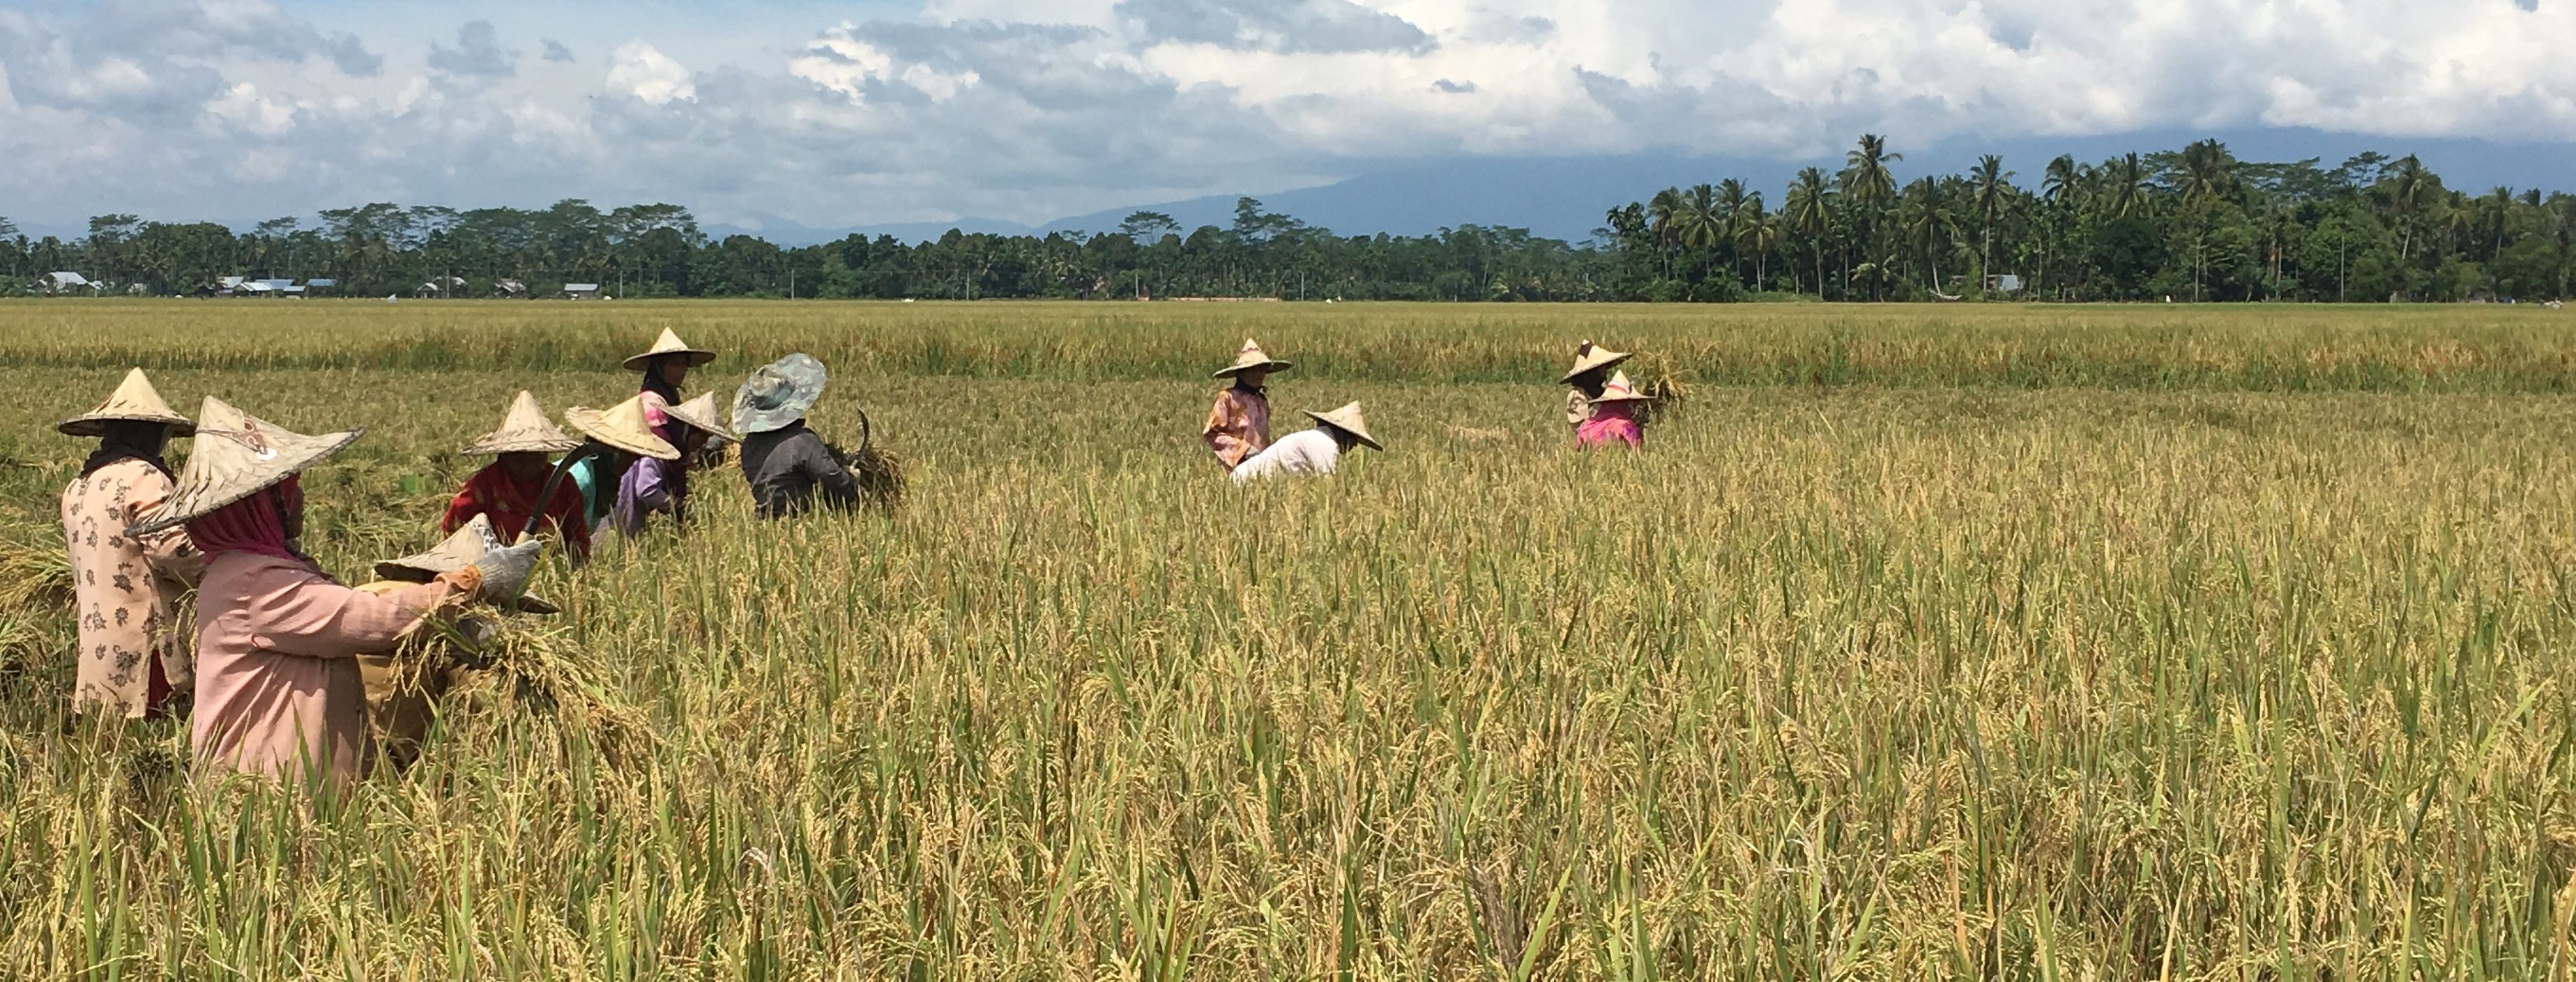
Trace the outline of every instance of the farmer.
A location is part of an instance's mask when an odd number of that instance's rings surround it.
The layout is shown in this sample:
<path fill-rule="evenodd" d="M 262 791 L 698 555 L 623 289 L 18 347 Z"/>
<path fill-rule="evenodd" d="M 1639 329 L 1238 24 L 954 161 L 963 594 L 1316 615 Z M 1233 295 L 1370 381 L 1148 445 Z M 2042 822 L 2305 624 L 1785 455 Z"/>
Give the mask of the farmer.
<path fill-rule="evenodd" d="M 498 632 L 498 623 L 489 616 L 466 614 L 453 619 L 454 632 L 440 632 L 439 646 L 426 663 L 406 668 L 394 653 L 368 653 L 355 656 L 364 686 L 370 734 L 386 762 L 399 769 L 417 759 L 437 702 L 468 666 L 453 644 L 476 646 L 489 642 Z M 356 587 L 359 591 L 381 596 L 464 569 L 501 550 L 500 540 L 516 532 L 499 532 L 490 516 L 479 513 L 431 550 L 374 564 L 377 581 Z M 557 614 L 559 608 L 531 594 L 495 606 L 503 610 L 535 614 Z"/>
<path fill-rule="evenodd" d="M 857 504 L 859 491 L 856 479 L 839 463 L 823 440 L 805 425 L 804 417 L 818 400 L 826 381 L 825 365 L 808 355 L 797 352 L 755 371 L 739 390 L 732 409 L 733 427 L 741 433 L 740 465 L 750 486 L 758 516 L 774 518 L 810 511 L 818 490 L 827 508 L 846 509 Z"/>
<path fill-rule="evenodd" d="M 201 768 L 344 783 L 361 776 L 368 760 L 363 683 L 354 655 L 390 649 L 427 616 L 475 597 L 514 598 L 519 586 L 489 563 L 441 575 L 432 582 L 377 595 L 348 588 L 326 576 L 297 546 L 305 515 L 298 472 L 341 450 L 360 435 L 356 430 L 311 437 L 284 430 L 209 396 L 201 409 L 195 446 L 171 496 L 126 532 L 136 537 L 183 525 L 207 560 L 197 600 L 199 647 L 192 741 Z M 511 552 L 532 562 L 536 541 Z"/>
<path fill-rule="evenodd" d="M 184 635 L 172 624 L 174 599 L 196 583 L 205 561 L 179 528 L 142 536 L 125 535 L 124 529 L 168 496 L 172 487 L 169 467 L 162 455 L 167 438 L 192 434 L 191 422 L 165 405 L 140 368 L 134 368 L 103 405 L 57 424 L 59 433 L 101 441 L 61 495 L 61 511 L 74 586 L 78 639 L 73 710 L 86 716 L 96 710 L 127 719 L 168 714 L 174 694 L 185 696 L 193 670 Z"/>
<path fill-rule="evenodd" d="M 514 538 L 526 529 L 555 464 L 548 455 L 572 451 L 582 444 L 551 424 L 530 391 L 520 391 L 500 427 L 459 451 L 467 456 L 492 455 L 498 458 L 472 476 L 452 500 L 440 523 L 442 533 L 455 533 L 477 516 L 487 516 L 502 538 Z M 539 520 L 540 529 L 553 528 L 574 558 L 586 557 L 590 549 L 590 526 L 585 517 L 583 496 L 576 481 L 557 482 Z"/>
<path fill-rule="evenodd" d="M 1382 445 L 1368 434 L 1359 403 L 1353 402 L 1329 413 L 1305 412 L 1319 424 L 1313 429 L 1289 435 L 1233 469 L 1230 477 L 1239 484 L 1258 479 L 1284 475 L 1329 474 L 1336 472 L 1339 457 L 1357 444 L 1383 451 Z"/>
<path fill-rule="evenodd" d="M 638 458 L 678 460 L 680 451 L 657 435 L 645 421 L 644 397 L 640 394 L 606 411 L 575 407 L 566 412 L 565 422 L 589 440 L 584 449 L 573 452 L 578 459 L 566 470 L 566 478 L 577 486 L 584 504 L 584 516 L 594 542 L 606 534 L 622 480 Z"/>
<path fill-rule="evenodd" d="M 669 408 L 680 403 L 686 378 L 691 368 L 712 362 L 716 357 L 715 352 L 688 347 L 672 330 L 665 328 L 653 346 L 645 352 L 627 358 L 621 366 L 629 371 L 640 371 L 642 375 L 640 394 L 644 397 L 645 419 L 664 439 L 676 443 L 675 434 L 662 431 L 667 422 L 664 415 Z"/>
<path fill-rule="evenodd" d="M 1579 429 L 1595 414 L 1592 400 L 1602 395 L 1611 370 L 1631 357 L 1631 353 L 1610 351 L 1587 340 L 1578 346 L 1575 364 L 1560 381 L 1571 387 L 1564 401 L 1565 421 L 1570 428 Z"/>
<path fill-rule="evenodd" d="M 641 535 L 651 514 L 664 513 L 685 522 L 690 462 L 713 440 L 733 439 L 717 419 L 712 392 L 665 410 L 667 440 L 679 453 L 677 460 L 646 456 L 627 469 L 621 480 L 611 522 L 623 536 Z"/>
<path fill-rule="evenodd" d="M 1270 408 L 1264 384 L 1269 373 L 1290 369 L 1291 363 L 1270 358 L 1252 339 L 1246 338 L 1233 364 L 1214 373 L 1215 378 L 1231 378 L 1234 384 L 1218 393 L 1201 435 L 1223 466 L 1231 470 L 1270 445 Z"/>
<path fill-rule="evenodd" d="M 1604 387 L 1602 394 L 1589 400 L 1594 414 L 1577 429 L 1578 445 L 1588 448 L 1622 444 L 1630 448 L 1642 448 L 1642 422 L 1633 414 L 1640 404 L 1653 401 L 1655 397 L 1639 394 L 1623 371 L 1614 374 Z"/>

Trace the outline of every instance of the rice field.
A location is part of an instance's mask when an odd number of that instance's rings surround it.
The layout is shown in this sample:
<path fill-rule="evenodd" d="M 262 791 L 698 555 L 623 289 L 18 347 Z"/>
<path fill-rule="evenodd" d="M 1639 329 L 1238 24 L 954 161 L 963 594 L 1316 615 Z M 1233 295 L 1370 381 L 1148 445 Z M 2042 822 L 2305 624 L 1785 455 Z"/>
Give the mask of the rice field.
<path fill-rule="evenodd" d="M 2576 317 L 2535 308 L 1773 307 L 1014 304 L 0 303 L 0 600 L 0 976 L 40 978 L 797 979 L 2565 979 L 2576 965 L 2574 460 Z M 804 349 L 834 370 L 815 427 L 854 441 L 858 404 L 908 471 L 900 510 L 757 524 L 736 470 L 700 477 L 692 528 L 623 544 L 580 571 L 552 563 L 535 587 L 566 613 L 515 621 L 496 672 L 449 696 L 418 764 L 336 796 L 189 780 L 184 729 L 75 722 L 54 499 L 88 446 L 51 432 L 139 363 L 184 412 L 211 393 L 301 432 L 364 425 L 365 439 L 306 478 L 310 548 L 337 574 L 429 545 L 443 499 L 478 463 L 454 454 L 528 387 L 555 413 L 632 394 L 616 363 L 666 325 L 725 356 L 690 382 L 727 393 L 757 364 Z M 1273 381 L 1278 428 L 1356 398 L 1382 441 L 1329 480 L 1235 489 L 1195 440 L 1219 367 L 1247 333 L 1299 367 Z M 1625 349 L 1690 393 L 1633 455 L 1577 453 L 1563 434 L 1556 374 L 1586 337 Z"/>

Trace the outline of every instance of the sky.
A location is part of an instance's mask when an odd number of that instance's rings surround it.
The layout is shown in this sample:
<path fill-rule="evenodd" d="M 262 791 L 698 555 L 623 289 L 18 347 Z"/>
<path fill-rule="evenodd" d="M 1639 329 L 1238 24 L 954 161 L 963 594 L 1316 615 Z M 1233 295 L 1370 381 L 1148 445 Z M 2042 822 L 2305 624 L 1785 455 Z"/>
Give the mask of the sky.
<path fill-rule="evenodd" d="M 2470 138 L 2576 149 L 2576 0 L 936 0 L 858 2 L 292 2 L 288 0 L 0 0 L 0 213 L 24 226 L 74 226 L 103 211 L 236 224 L 370 201 L 537 207 L 560 198 L 686 204 L 710 225 L 833 227 L 979 217 L 1027 223 L 1157 201 L 1310 187 L 1381 169 L 1450 161 L 1652 156 L 1796 159 L 1834 157 L 1861 132 L 1886 133 L 1896 147 L 2145 132 L 2292 129 L 2405 138 Z"/>

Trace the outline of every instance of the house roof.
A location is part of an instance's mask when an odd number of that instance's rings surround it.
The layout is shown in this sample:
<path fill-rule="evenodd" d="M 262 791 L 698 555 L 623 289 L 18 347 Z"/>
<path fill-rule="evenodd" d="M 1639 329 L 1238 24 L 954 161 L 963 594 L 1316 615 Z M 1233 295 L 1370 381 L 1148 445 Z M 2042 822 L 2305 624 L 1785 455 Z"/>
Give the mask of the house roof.
<path fill-rule="evenodd" d="M 600 284 L 592 283 L 567 283 L 564 288 L 566 292 L 597 292 Z"/>
<path fill-rule="evenodd" d="M 50 274 L 51 283 L 57 287 L 94 285 L 78 272 L 58 271 Z"/>

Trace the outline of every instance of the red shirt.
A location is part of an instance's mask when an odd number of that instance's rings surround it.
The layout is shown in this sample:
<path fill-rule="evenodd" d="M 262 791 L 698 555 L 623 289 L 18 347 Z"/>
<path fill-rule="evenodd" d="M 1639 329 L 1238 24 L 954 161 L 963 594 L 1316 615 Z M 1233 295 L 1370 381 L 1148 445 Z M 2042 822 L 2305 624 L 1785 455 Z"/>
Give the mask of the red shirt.
<path fill-rule="evenodd" d="M 544 477 L 523 483 L 512 477 L 497 461 L 477 472 L 454 497 L 442 520 L 442 532 L 452 533 L 478 514 L 488 514 L 496 530 L 506 541 L 527 527 L 535 499 L 543 489 Z M 585 523 L 582 497 L 576 482 L 569 479 L 559 482 L 540 528 L 550 526 L 558 532 L 567 550 L 576 557 L 586 556 L 590 548 L 589 529 Z"/>

